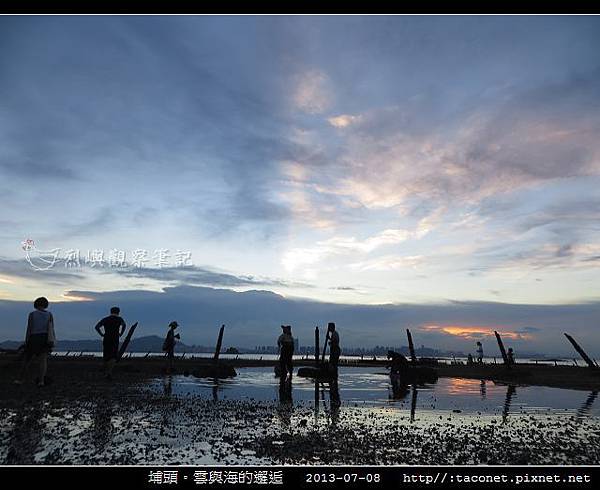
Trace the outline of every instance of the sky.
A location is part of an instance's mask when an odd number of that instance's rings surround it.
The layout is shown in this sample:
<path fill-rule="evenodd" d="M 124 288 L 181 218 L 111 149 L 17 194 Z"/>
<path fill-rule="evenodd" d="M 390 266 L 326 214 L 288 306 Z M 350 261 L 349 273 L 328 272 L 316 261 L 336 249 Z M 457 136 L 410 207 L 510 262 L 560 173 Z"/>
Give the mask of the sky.
<path fill-rule="evenodd" d="M 278 325 L 295 319 L 302 331 L 333 320 L 342 310 L 368 312 L 346 320 L 349 344 L 402 344 L 404 327 L 410 326 L 438 347 L 467 347 L 497 329 L 529 351 L 568 352 L 560 329 L 577 331 L 585 346 L 600 355 L 598 320 L 600 261 L 600 17 L 587 16 L 1 16 L 0 21 L 0 311 L 6 312 L 0 338 L 16 338 L 34 297 L 45 295 L 63 313 L 63 338 L 90 338 L 95 317 L 112 301 L 141 315 L 129 302 L 136 297 L 146 308 L 148 331 L 162 331 L 173 317 L 189 317 L 188 341 L 202 340 L 209 326 L 231 321 L 249 335 L 247 341 L 276 336 Z M 194 308 L 210 293 L 228 299 L 227 308 L 212 315 Z M 274 317 L 267 304 L 275 296 L 282 306 Z M 314 318 L 296 311 L 299 304 L 316 313 Z M 247 295 L 260 302 L 247 310 Z"/>

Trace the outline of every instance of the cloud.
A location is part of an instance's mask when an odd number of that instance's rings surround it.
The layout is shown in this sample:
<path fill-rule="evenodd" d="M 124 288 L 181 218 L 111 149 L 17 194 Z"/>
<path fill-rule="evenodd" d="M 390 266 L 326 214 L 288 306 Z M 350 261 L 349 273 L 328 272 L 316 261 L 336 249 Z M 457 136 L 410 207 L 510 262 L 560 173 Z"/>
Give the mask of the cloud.
<path fill-rule="evenodd" d="M 106 273 L 115 273 L 122 276 L 157 280 L 157 281 L 174 282 L 181 285 L 204 285 L 222 287 L 238 287 L 263 286 L 293 288 L 310 288 L 315 287 L 310 284 L 249 275 L 236 275 L 196 266 L 188 266 L 184 267 L 142 268 L 120 268 L 108 269 Z"/>
<path fill-rule="evenodd" d="M 600 175 L 600 119 L 597 109 L 600 99 L 596 70 L 582 76 L 573 76 L 563 81 L 520 90 L 514 89 L 503 98 L 471 106 L 459 115 L 455 114 L 429 126 L 418 124 L 415 130 L 414 119 L 436 118 L 436 109 L 429 105 L 429 98 L 417 99 L 402 105 L 373 109 L 361 114 L 357 122 L 345 128 L 343 144 L 345 149 L 339 159 L 343 169 L 337 181 L 319 187 L 322 192 L 346 196 L 371 209 L 402 207 L 412 209 L 427 201 L 435 207 L 472 206 L 491 196 L 501 195 L 562 179 Z"/>
<path fill-rule="evenodd" d="M 41 281 L 45 281 L 54 284 L 66 285 L 71 284 L 75 281 L 82 281 L 86 275 L 79 272 L 74 272 L 74 270 L 66 267 L 58 261 L 56 266 L 47 270 L 36 270 L 24 259 L 16 259 L 0 258 L 0 275 L 16 279 L 23 279 Z"/>
<path fill-rule="evenodd" d="M 381 247 L 402 243 L 412 237 L 420 238 L 425 233 L 424 229 L 419 227 L 415 231 L 411 231 L 400 229 L 388 229 L 363 240 L 359 240 L 355 237 L 334 237 L 321 241 L 317 242 L 316 246 L 303 248 L 294 248 L 285 253 L 282 259 L 282 264 L 288 271 L 292 271 L 302 266 L 315 264 L 329 257 L 333 256 L 363 254 L 367 254 Z"/>
<path fill-rule="evenodd" d="M 293 102 L 298 109 L 310 114 L 319 114 L 325 112 L 330 106 L 332 102 L 332 90 L 330 85 L 330 81 L 326 73 L 318 69 L 311 69 L 297 76 L 296 84 L 293 96 Z"/>
<path fill-rule="evenodd" d="M 586 244 L 568 244 L 564 245 L 546 244 L 526 251 L 510 254 L 502 253 L 495 257 L 486 257 L 487 271 L 496 271 L 511 272 L 564 270 L 572 271 L 576 269 L 589 270 L 600 265 L 596 259 L 600 251 L 600 244 L 596 243 Z"/>
<path fill-rule="evenodd" d="M 419 268 L 417 267 L 427 261 L 423 255 L 404 256 L 387 255 L 366 261 L 357 262 L 349 264 L 349 267 L 361 271 L 382 271 L 399 270 L 409 268 Z"/>
<path fill-rule="evenodd" d="M 344 128 L 360 121 L 361 116 L 350 115 L 346 114 L 342 114 L 342 115 L 331 117 L 326 120 L 333 126 L 337 128 Z"/>

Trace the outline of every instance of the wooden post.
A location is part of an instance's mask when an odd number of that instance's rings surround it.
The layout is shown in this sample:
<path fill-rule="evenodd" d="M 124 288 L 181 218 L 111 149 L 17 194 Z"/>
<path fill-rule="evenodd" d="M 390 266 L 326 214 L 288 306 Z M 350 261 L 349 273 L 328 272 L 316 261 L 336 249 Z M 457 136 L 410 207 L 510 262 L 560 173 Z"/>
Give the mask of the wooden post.
<path fill-rule="evenodd" d="M 591 369 L 596 369 L 597 367 L 592 360 L 575 340 L 573 337 L 566 333 L 564 333 L 564 334 L 569 341 L 573 346 L 575 349 L 581 356 Z"/>
<path fill-rule="evenodd" d="M 223 324 L 220 329 L 213 359 L 217 361 L 219 357 L 221 349 L 223 336 L 225 325 Z"/>
<path fill-rule="evenodd" d="M 128 346 L 132 336 L 139 322 L 135 322 L 129 329 L 129 330 L 125 338 L 120 347 L 117 358 L 117 362 L 122 358 Z"/>
<path fill-rule="evenodd" d="M 319 422 L 318 421 L 319 407 L 320 403 L 319 398 L 319 384 L 317 378 L 315 378 L 314 393 L 314 409 L 315 423 Z M 318 348 L 317 350 L 317 363 L 318 361 Z"/>
<path fill-rule="evenodd" d="M 416 384 L 413 383 L 412 388 L 411 404 L 410 417 L 410 421 L 414 423 L 415 417 L 416 408 L 417 400 L 417 391 Z"/>
<path fill-rule="evenodd" d="M 324 362 L 325 360 L 325 356 L 327 345 L 327 341 L 328 343 L 330 333 L 328 328 L 326 335 L 323 348 L 321 362 Z"/>
<path fill-rule="evenodd" d="M 319 332 L 319 328 L 317 325 L 315 328 L 315 351 L 314 349 L 315 364 L 318 365 L 319 363 L 319 357 L 320 343 Z"/>
<path fill-rule="evenodd" d="M 501 338 L 498 332 L 494 331 L 499 347 L 504 363 L 507 367 L 510 367 L 508 360 L 507 354 L 503 343 Z"/>
<path fill-rule="evenodd" d="M 409 329 L 407 329 L 408 344 L 411 360 L 414 364 L 418 361 L 417 360 L 415 352 L 414 345 L 411 333 Z"/>

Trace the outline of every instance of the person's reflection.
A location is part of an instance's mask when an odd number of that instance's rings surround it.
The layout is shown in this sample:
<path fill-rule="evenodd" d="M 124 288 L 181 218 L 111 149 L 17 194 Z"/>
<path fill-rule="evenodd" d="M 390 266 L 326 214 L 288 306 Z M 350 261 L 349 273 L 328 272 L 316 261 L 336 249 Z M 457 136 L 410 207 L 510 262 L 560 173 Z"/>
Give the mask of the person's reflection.
<path fill-rule="evenodd" d="M 589 415 L 590 410 L 598 396 L 599 391 L 592 391 L 590 393 L 585 401 L 577 411 L 576 414 L 576 422 L 580 422 Z"/>
<path fill-rule="evenodd" d="M 95 445 L 98 451 L 102 451 L 110 441 L 113 430 L 112 421 L 112 409 L 108 400 L 102 399 L 96 404 L 94 412 L 92 431 L 92 437 Z"/>
<path fill-rule="evenodd" d="M 514 385 L 509 385 L 507 389 L 502 416 L 502 424 L 506 423 L 507 418 L 510 412 L 510 408 L 513 396 L 515 395 L 516 391 L 516 386 Z"/>
<path fill-rule="evenodd" d="M 42 421 L 43 414 L 39 408 L 24 407 L 18 411 L 14 420 L 14 429 L 8 442 L 8 449 L 5 460 L 6 464 L 35 464 L 34 456 L 37 452 L 41 442 L 43 430 Z"/>
<path fill-rule="evenodd" d="M 480 383 L 480 395 L 482 400 L 485 400 L 487 395 L 486 381 L 485 380 L 481 380 Z"/>
<path fill-rule="evenodd" d="M 337 425 L 339 418 L 339 413 L 341 402 L 339 393 L 338 382 L 337 378 L 331 381 L 329 386 L 330 390 L 330 397 L 331 417 L 332 425 Z"/>
<path fill-rule="evenodd" d="M 163 393 L 165 398 L 170 398 L 172 394 L 172 377 L 173 376 L 169 375 L 167 377 L 163 379 Z"/>
<path fill-rule="evenodd" d="M 415 383 L 413 383 L 412 388 L 411 404 L 410 419 L 411 422 L 414 422 L 417 402 L 417 396 L 418 392 L 417 387 Z"/>
<path fill-rule="evenodd" d="M 292 388 L 292 383 L 290 378 L 287 379 L 281 376 L 279 386 L 279 401 L 278 414 L 283 427 L 289 427 L 291 424 L 291 418 L 293 409 Z"/>
<path fill-rule="evenodd" d="M 409 386 L 407 383 L 403 382 L 401 377 L 397 375 L 391 375 L 390 377 L 392 392 L 390 398 L 394 400 L 400 400 L 404 399 L 407 395 L 409 391 Z"/>
<path fill-rule="evenodd" d="M 212 391 L 213 402 L 218 402 L 219 400 L 218 395 L 219 383 L 219 379 L 217 378 L 213 378 L 213 382 Z"/>

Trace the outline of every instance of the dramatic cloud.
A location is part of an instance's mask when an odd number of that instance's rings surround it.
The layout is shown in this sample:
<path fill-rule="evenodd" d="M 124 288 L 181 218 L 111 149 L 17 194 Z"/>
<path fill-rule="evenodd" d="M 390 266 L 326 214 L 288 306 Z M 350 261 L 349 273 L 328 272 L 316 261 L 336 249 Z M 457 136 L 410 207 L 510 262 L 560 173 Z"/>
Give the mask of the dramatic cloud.
<path fill-rule="evenodd" d="M 592 16 L 511 17 L 429 16 L 183 16 L 8 16 L 0 18 L 0 215 L 0 298 L 19 301 L 43 294 L 55 299 L 76 299 L 65 291 L 161 290 L 164 286 L 205 285 L 243 290 L 265 287 L 280 295 L 347 304 L 441 303 L 450 300 L 555 305 L 582 304 L 599 300 L 600 214 L 600 19 Z M 20 242 L 32 238 L 42 249 L 63 251 L 161 249 L 190 251 L 194 265 L 187 269 L 99 271 L 89 267 L 56 269 L 43 275 L 18 265 L 23 257 Z M 517 333 L 533 325 L 496 322 L 491 308 L 467 323 L 463 316 L 422 319 L 442 329 L 422 332 L 432 339 L 461 340 L 443 330 L 445 326 L 505 328 Z M 533 327 L 548 329 L 546 320 Z"/>

